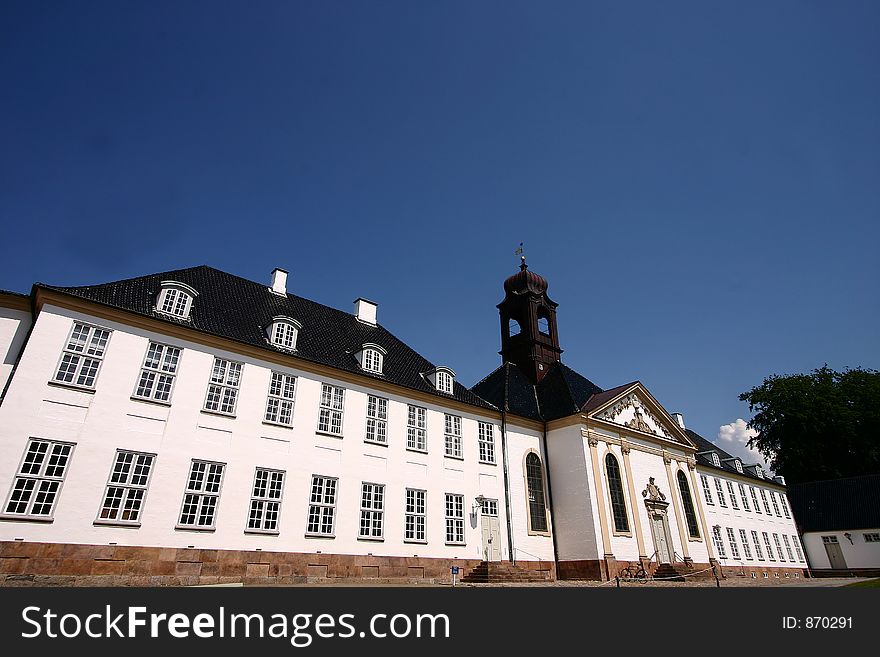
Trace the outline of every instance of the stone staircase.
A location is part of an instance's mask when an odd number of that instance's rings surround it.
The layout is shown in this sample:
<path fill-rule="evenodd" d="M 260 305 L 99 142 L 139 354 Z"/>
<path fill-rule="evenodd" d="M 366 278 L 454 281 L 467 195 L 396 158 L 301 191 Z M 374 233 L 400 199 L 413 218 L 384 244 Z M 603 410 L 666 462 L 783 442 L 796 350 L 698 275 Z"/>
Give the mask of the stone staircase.
<path fill-rule="evenodd" d="M 659 565 L 653 574 L 653 578 L 668 581 L 685 581 L 685 579 L 673 564 L 665 563 Z"/>
<path fill-rule="evenodd" d="M 550 581 L 550 571 L 532 570 L 518 567 L 508 562 L 493 562 L 483 561 L 460 579 L 462 583 L 536 582 Z"/>

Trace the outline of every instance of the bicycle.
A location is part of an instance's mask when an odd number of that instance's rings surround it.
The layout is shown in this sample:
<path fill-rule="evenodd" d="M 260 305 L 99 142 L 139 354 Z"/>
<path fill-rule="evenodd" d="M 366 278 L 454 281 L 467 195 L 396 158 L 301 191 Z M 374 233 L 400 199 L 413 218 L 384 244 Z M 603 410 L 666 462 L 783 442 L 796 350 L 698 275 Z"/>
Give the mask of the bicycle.
<path fill-rule="evenodd" d="M 639 583 L 646 583 L 648 579 L 647 571 L 640 565 L 632 565 L 625 568 L 618 573 L 619 578 L 624 581 L 635 581 Z"/>

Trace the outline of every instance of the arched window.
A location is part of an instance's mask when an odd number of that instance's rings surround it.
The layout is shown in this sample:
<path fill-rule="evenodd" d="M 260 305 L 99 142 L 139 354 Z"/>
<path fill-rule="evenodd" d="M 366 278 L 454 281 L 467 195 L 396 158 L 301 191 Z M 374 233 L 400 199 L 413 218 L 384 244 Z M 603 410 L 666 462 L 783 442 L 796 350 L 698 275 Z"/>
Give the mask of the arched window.
<path fill-rule="evenodd" d="M 529 508 L 530 530 L 534 532 L 548 532 L 548 527 L 544 491 L 542 463 L 538 455 L 533 452 L 527 455 L 525 463 Z"/>
<path fill-rule="evenodd" d="M 294 351 L 296 348 L 298 333 L 302 326 L 299 322 L 287 317 L 279 316 L 274 318 L 272 323 L 269 327 L 267 332 L 271 343 L 277 347 L 288 350 Z"/>
<path fill-rule="evenodd" d="M 679 489 L 688 528 L 688 533 L 691 538 L 700 538 L 698 525 L 695 511 L 691 496 L 687 477 L 683 471 L 679 470 L 677 476 Z"/>
<path fill-rule="evenodd" d="M 521 332 L 521 327 L 519 323 L 516 319 L 511 318 L 509 321 L 509 334 L 511 337 L 517 335 Z"/>
<path fill-rule="evenodd" d="M 199 294 L 196 290 L 185 284 L 175 281 L 163 281 L 160 283 L 161 289 L 156 302 L 156 310 L 162 313 L 184 319 L 188 319 L 191 311 L 193 300 Z"/>
<path fill-rule="evenodd" d="M 539 332 L 545 335 L 550 335 L 550 328 L 549 317 L 547 312 L 545 308 L 542 307 L 538 309 L 537 315 L 538 323 L 538 328 Z"/>
<path fill-rule="evenodd" d="M 624 533 L 629 531 L 628 519 L 619 465 L 617 460 L 610 452 L 606 457 L 606 470 L 615 531 Z"/>
<path fill-rule="evenodd" d="M 384 348 L 376 344 L 369 343 L 363 345 L 361 349 L 356 355 L 362 369 L 377 374 L 383 374 L 384 358 L 387 352 Z"/>

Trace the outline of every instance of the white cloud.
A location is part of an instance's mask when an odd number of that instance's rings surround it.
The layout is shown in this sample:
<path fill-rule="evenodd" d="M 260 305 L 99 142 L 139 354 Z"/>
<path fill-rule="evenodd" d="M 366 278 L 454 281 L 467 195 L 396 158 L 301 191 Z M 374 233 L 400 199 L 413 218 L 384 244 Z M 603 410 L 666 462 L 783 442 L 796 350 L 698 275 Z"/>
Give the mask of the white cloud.
<path fill-rule="evenodd" d="M 735 422 L 720 426 L 716 442 L 719 447 L 742 460 L 744 464 L 760 463 L 767 472 L 771 470 L 758 450 L 747 447 L 747 442 L 758 432 L 748 427 L 747 421 L 739 418 Z"/>

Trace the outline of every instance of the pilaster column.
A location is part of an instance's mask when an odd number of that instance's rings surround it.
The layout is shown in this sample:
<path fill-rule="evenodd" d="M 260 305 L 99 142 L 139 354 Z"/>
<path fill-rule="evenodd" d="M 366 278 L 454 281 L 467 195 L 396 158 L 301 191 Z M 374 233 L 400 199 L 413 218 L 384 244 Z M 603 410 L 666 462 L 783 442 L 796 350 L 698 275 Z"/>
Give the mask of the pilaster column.
<path fill-rule="evenodd" d="M 692 495 L 695 501 L 700 520 L 703 533 L 703 539 L 705 543 L 710 562 L 712 564 L 715 560 L 714 549 L 712 544 L 712 540 L 704 514 L 702 489 L 697 487 L 695 476 L 695 471 L 696 467 L 695 463 L 688 461 L 688 467 L 690 478 Z"/>
<path fill-rule="evenodd" d="M 674 502 L 674 509 L 678 530 L 683 552 L 682 555 L 685 560 L 689 559 L 688 541 L 685 527 L 683 521 L 683 515 L 681 505 L 680 495 L 677 494 L 678 490 L 671 472 L 671 458 L 664 450 L 663 459 L 669 485 L 669 490 Z"/>
<path fill-rule="evenodd" d="M 624 441 L 621 445 L 630 501 L 630 506 L 632 510 L 634 528 L 640 559 L 647 559 L 644 540 L 642 532 L 638 502 L 636 496 L 630 461 L 630 446 Z"/>
<path fill-rule="evenodd" d="M 605 558 L 613 558 L 613 554 L 611 550 L 610 537 L 608 527 L 608 520 L 606 516 L 605 504 L 597 451 L 598 439 L 594 437 L 590 436 L 588 440 L 592 465 L 595 493 L 603 544 L 603 552 Z"/>

